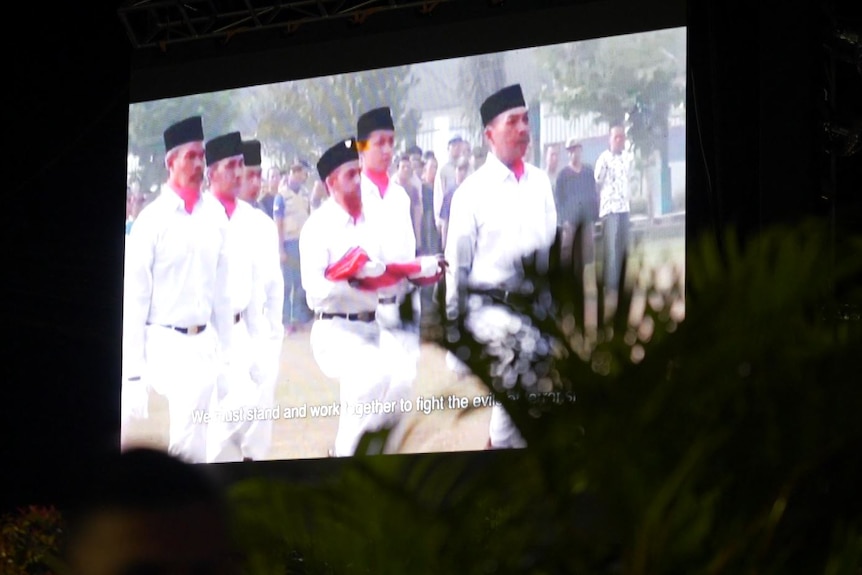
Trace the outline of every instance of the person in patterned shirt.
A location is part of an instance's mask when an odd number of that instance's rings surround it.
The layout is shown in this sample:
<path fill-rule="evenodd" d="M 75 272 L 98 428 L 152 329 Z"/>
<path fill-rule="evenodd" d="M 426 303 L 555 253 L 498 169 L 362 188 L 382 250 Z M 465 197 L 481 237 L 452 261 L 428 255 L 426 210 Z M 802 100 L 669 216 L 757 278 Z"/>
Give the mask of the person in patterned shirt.
<path fill-rule="evenodd" d="M 626 138 L 624 128 L 620 126 L 615 126 L 610 129 L 609 149 L 602 152 L 597 160 L 595 167 L 595 178 L 600 197 L 599 217 L 602 221 L 604 251 L 603 271 L 605 287 L 611 295 L 618 290 L 622 265 L 628 249 L 630 222 L 629 180 L 633 165 L 632 156 L 624 150 Z"/>

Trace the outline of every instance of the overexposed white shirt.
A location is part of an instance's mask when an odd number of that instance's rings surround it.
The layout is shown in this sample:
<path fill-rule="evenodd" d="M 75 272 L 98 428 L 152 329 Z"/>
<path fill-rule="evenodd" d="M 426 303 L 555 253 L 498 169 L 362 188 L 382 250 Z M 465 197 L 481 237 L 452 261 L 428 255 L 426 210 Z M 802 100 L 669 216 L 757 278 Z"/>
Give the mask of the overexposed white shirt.
<path fill-rule="evenodd" d="M 599 188 L 600 200 L 600 207 L 599 216 L 602 218 L 609 214 L 616 213 L 628 213 L 630 209 L 629 180 L 634 167 L 634 159 L 632 153 L 624 151 L 615 155 L 609 150 L 604 150 L 598 158 L 594 170 L 595 179 Z"/>
<path fill-rule="evenodd" d="M 361 177 L 361 187 L 363 210 L 366 217 L 377 228 L 377 233 L 381 243 L 382 263 L 403 263 L 413 260 L 416 255 L 416 240 L 412 222 L 410 197 L 401 185 L 390 179 L 386 192 L 382 197 L 376 185 L 363 173 Z M 397 284 L 379 290 L 378 295 L 382 298 L 394 296 L 402 296 L 410 287 L 408 280 L 403 280 Z"/>
<path fill-rule="evenodd" d="M 259 209 L 253 208 L 257 236 L 255 249 L 257 270 L 256 275 L 261 278 L 263 293 L 263 315 L 274 335 L 281 335 L 283 331 L 282 317 L 284 298 L 284 281 L 280 261 L 279 242 L 276 224 L 266 213 Z"/>
<path fill-rule="evenodd" d="M 378 231 L 379 226 L 372 223 L 364 213 L 355 220 L 336 201 L 327 201 L 310 215 L 301 232 L 299 241 L 301 281 L 306 293 L 308 306 L 315 312 L 338 313 L 354 313 L 375 311 L 378 303 L 378 292 L 359 290 L 349 285 L 348 281 L 330 281 L 324 276 L 327 267 L 343 258 L 353 247 L 361 247 L 373 259 L 381 261 L 383 257 L 382 244 Z"/>
<path fill-rule="evenodd" d="M 230 270 L 228 276 L 228 291 L 232 315 L 242 314 L 248 328 L 249 333 L 253 340 L 259 338 L 265 330 L 263 323 L 264 289 L 263 277 L 258 263 L 259 257 L 257 253 L 260 244 L 259 221 L 255 214 L 257 210 L 245 202 L 237 200 L 235 209 L 229 219 L 226 244 Z M 266 335 L 270 334 L 266 329 Z"/>
<path fill-rule="evenodd" d="M 232 318 L 228 289 L 227 219 L 221 203 L 203 193 L 189 214 L 185 209 L 183 201 L 173 189 L 165 184 L 158 198 L 142 210 L 126 242 L 124 281 L 123 366 L 125 377 L 139 376 L 145 361 L 145 329 L 148 324 L 186 328 L 194 326 L 210 325 L 216 330 L 223 351 L 229 349 Z"/>
<path fill-rule="evenodd" d="M 480 289 L 500 288 L 513 281 L 521 271 L 521 258 L 537 251 L 549 248 L 553 242 L 556 231 L 556 210 L 550 181 L 546 173 L 535 166 L 525 163 L 525 172 L 519 181 L 510 170 L 490 152 L 485 163 L 459 186 L 452 198 L 445 256 L 449 265 L 447 277 L 447 303 L 452 306 L 457 296 L 458 268 L 465 269 L 468 286 Z"/>

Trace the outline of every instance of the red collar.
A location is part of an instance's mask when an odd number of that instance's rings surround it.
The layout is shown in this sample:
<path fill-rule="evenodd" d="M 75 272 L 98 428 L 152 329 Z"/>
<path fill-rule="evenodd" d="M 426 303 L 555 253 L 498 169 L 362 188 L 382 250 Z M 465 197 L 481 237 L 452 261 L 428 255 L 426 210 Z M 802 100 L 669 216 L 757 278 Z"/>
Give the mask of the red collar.
<path fill-rule="evenodd" d="M 381 198 L 384 197 L 389 185 L 389 175 L 385 172 L 377 172 L 365 168 L 364 173 L 369 179 L 378 189 Z"/>
<path fill-rule="evenodd" d="M 200 198 L 200 189 L 191 187 L 187 188 L 183 188 L 174 184 L 170 183 L 168 184 L 175 193 L 181 198 L 184 203 L 184 207 L 187 213 L 191 214 L 195 205 Z"/>
<path fill-rule="evenodd" d="M 525 166 L 523 160 L 519 158 L 512 164 L 511 169 L 515 176 L 518 181 L 522 178 L 525 172 Z"/>
<path fill-rule="evenodd" d="M 230 196 L 224 196 L 214 193 L 214 195 L 223 206 L 229 219 L 230 219 L 236 208 L 237 204 L 237 198 Z"/>

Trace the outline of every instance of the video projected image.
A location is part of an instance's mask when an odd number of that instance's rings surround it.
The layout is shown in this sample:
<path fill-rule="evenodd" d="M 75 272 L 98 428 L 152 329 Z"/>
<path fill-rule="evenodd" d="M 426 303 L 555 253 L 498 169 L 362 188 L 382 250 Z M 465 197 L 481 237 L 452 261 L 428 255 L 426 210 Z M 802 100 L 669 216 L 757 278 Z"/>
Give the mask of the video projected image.
<path fill-rule="evenodd" d="M 627 269 L 665 285 L 685 272 L 685 126 L 686 30 L 677 28 L 240 88 L 130 105 L 123 326 L 122 445 L 161 448 L 196 463 L 351 457 L 365 431 L 392 428 L 387 453 L 425 453 L 525 447 L 523 439 L 480 381 L 454 356 L 430 340 L 444 278 L 449 310 L 458 309 L 458 287 L 483 291 L 486 304 L 470 307 L 472 331 L 489 344 L 510 336 L 504 302 L 516 292 L 520 258 L 586 229 L 579 253 L 588 298 L 616 295 L 624 260 L 639 263 Z"/>

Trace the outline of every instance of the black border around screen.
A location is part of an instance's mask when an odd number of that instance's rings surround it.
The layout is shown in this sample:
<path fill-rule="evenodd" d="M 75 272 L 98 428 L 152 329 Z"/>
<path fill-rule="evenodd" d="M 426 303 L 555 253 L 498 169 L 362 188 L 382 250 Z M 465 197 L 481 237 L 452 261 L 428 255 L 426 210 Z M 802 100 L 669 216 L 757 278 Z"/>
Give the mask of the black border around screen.
<path fill-rule="evenodd" d="M 488 2 L 440 4 L 437 14 L 422 19 L 397 11 L 370 18 L 365 25 L 350 28 L 344 20 L 320 23 L 293 37 L 281 37 L 276 34 L 247 35 L 213 49 L 213 41 L 204 48 L 180 45 L 163 53 L 156 50 L 144 51 L 133 57 L 130 84 L 130 104 L 242 87 L 493 52 L 687 26 L 686 0 L 616 0 L 570 4 L 538 0 L 505 3 L 503 7 L 491 8 Z M 316 482 L 329 478 L 356 458 L 318 458 L 204 465 L 219 480 L 228 483 L 252 477 L 269 476 Z M 385 457 L 483 460 L 502 458 L 517 465 L 519 450 L 476 452 L 470 451 L 389 455 Z M 690 164 L 695 164 L 699 150 L 693 109 L 687 106 L 687 124 L 691 127 L 685 154 Z M 703 228 L 704 219 L 687 212 L 686 243 Z M 691 191 L 691 179 L 699 176 L 689 171 L 687 177 L 687 211 L 702 204 Z M 687 100 L 691 100 L 692 87 L 689 83 Z M 500 31 L 496 35 L 482 30 Z"/>

